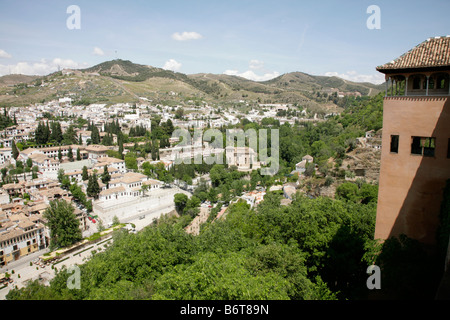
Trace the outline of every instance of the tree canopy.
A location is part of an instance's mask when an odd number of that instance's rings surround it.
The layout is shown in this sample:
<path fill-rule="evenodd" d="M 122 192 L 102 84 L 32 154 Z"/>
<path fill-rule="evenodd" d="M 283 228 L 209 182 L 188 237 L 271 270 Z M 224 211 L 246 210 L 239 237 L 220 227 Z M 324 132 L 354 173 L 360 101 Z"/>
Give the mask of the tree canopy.
<path fill-rule="evenodd" d="M 50 231 L 50 246 L 53 248 L 68 246 L 80 240 L 81 238 L 81 231 L 79 227 L 79 222 L 75 215 L 73 206 L 65 200 L 54 200 L 49 202 L 49 206 L 44 212 L 43 216 L 47 221 L 47 225 Z"/>

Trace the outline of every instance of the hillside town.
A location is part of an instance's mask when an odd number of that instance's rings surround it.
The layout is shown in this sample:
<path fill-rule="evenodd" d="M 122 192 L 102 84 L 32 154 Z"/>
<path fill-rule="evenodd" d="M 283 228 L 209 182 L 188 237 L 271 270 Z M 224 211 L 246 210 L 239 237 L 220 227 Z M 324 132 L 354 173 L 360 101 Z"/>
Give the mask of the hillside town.
<path fill-rule="evenodd" d="M 100 222 L 104 225 L 111 225 L 114 217 L 123 221 L 157 209 L 164 204 L 173 203 L 173 195 L 181 185 L 192 192 L 192 187 L 177 181 L 173 184 L 167 184 L 142 173 L 143 162 L 156 166 L 159 162 L 166 169 L 172 167 L 179 155 L 193 158 L 197 155 L 207 156 L 225 153 L 229 165 L 234 165 L 241 171 L 250 171 L 261 167 L 257 159 L 255 151 L 247 147 L 236 147 L 217 148 L 205 142 L 193 142 L 198 148 L 193 148 L 193 153 L 176 153 L 178 138 L 169 138 L 169 145 L 158 150 L 158 159 L 140 157 L 136 159 L 137 167 L 130 168 L 122 158 L 112 156 L 119 148 L 116 134 L 112 134 L 112 143 L 105 145 L 101 143 L 108 134 L 105 130 L 109 123 L 117 123 L 124 132 L 129 133 L 133 128 L 140 127 L 152 132 L 152 120 L 157 114 L 162 122 L 171 121 L 174 128 L 217 128 L 236 125 L 243 119 L 261 124 L 262 119 L 271 118 L 282 123 L 292 124 L 302 121 L 321 121 L 315 117 L 306 118 L 308 112 L 286 104 L 261 104 L 259 109 L 244 113 L 232 109 L 222 112 L 210 106 L 188 108 L 154 105 L 144 100 L 139 104 L 119 104 L 110 106 L 94 104 L 83 106 L 72 105 L 70 98 L 62 98 L 57 101 L 18 109 L 13 107 L 5 109 L 5 115 L 15 120 L 14 124 L 3 129 L 0 133 L 0 163 L 4 182 L 1 188 L 1 267 L 23 256 L 49 247 L 49 233 L 42 215 L 52 200 L 63 199 L 72 203 L 76 200 L 68 189 L 63 187 L 60 175 L 66 176 L 70 182 L 79 185 L 84 193 L 88 194 L 89 182 L 86 178 L 95 174 L 99 188 L 97 197 L 87 197 L 94 202 L 89 210 L 78 202 L 75 211 L 84 235 L 95 233 Z M 37 145 L 35 134 L 40 123 L 48 123 L 57 118 L 63 134 L 74 128 L 77 144 Z M 265 192 L 260 190 L 242 194 L 241 198 L 253 207 L 263 200 Z M 302 175 L 306 170 L 307 164 L 313 163 L 313 158 L 307 155 L 297 164 L 292 174 Z M 291 201 L 296 185 L 288 184 L 282 188 L 287 202 Z M 11 182 L 6 179 L 7 169 L 22 168 L 20 174 L 15 173 Z M 97 144 L 92 144 L 92 124 L 98 130 L 100 138 Z M 365 146 L 371 139 L 374 132 L 369 132 L 358 141 Z M 125 156 L 136 144 L 126 143 L 122 151 Z M 105 184 L 101 178 L 107 171 L 110 180 Z M 14 154 L 13 148 L 18 148 L 18 154 Z M 372 148 L 379 149 L 379 142 Z M 287 111 L 294 111 L 285 116 Z M 179 116 L 181 108 L 183 116 Z"/>
<path fill-rule="evenodd" d="M 245 101 L 240 101 L 237 108 L 210 106 L 204 101 L 201 106 L 189 103 L 178 106 L 153 105 L 150 100 L 143 98 L 137 103 L 75 105 L 69 96 L 45 103 L 18 108 L 14 107 L 4 108 L 3 117 L 11 121 L 0 133 L 0 164 L 2 172 L 2 185 L 0 189 L 0 247 L 0 266 L 4 272 L 25 257 L 37 256 L 43 262 L 43 254 L 50 251 L 51 235 L 44 214 L 53 200 L 63 200 L 72 204 L 83 238 L 94 235 L 120 221 L 130 230 L 150 224 L 163 215 L 175 213 L 174 194 L 183 193 L 190 197 L 201 182 L 211 186 L 211 179 L 208 173 L 188 183 L 183 179 L 159 180 L 154 169 L 149 173 L 148 168 L 160 168 L 168 171 L 179 163 L 191 163 L 193 159 L 223 156 L 227 164 L 248 175 L 266 164 L 251 147 L 226 146 L 193 138 L 188 148 L 180 146 L 180 137 L 175 136 L 159 139 L 157 150 L 153 150 L 154 140 L 153 134 L 169 123 L 172 129 L 199 130 L 233 128 L 242 123 L 253 123 L 270 127 L 272 123 L 294 125 L 320 122 L 337 114 L 333 113 L 320 117 L 305 108 L 290 104 L 261 104 L 241 111 Z M 312 156 L 305 155 L 289 175 L 300 178 L 274 186 L 267 190 L 263 187 L 241 192 L 230 204 L 243 200 L 252 209 L 262 202 L 266 192 L 279 192 L 284 196 L 281 205 L 289 205 L 297 191 L 302 188 L 301 179 L 311 174 L 311 169 L 320 174 Z M 200 210 L 185 228 L 185 232 L 198 235 L 203 223 L 226 218 L 228 205 L 223 204 L 216 209 L 207 201 L 200 204 Z M 380 153 L 380 133 L 372 130 L 357 140 L 357 145 L 362 149 Z M 353 162 L 354 173 L 345 178 L 351 180 L 365 175 Z M 123 134 L 132 137 L 147 136 L 123 143 Z M 332 195 L 335 191 L 328 186 L 324 192 Z M 147 148 L 144 153 L 135 152 L 140 148 Z M 96 185 L 97 191 L 92 193 L 92 184 Z M 29 276 L 43 278 L 42 273 Z M 23 279 L 18 285 L 23 285 L 27 279 Z M 148 146 L 151 138 L 151 151 Z"/>

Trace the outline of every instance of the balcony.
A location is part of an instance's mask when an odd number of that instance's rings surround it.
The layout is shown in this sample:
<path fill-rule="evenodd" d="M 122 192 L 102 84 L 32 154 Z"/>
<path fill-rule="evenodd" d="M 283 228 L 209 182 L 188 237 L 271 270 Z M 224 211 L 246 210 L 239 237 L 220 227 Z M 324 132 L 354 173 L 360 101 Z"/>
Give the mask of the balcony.
<path fill-rule="evenodd" d="M 445 97 L 450 96 L 450 73 L 442 72 L 437 73 L 419 74 L 409 74 L 405 75 L 401 74 L 391 75 L 387 77 L 386 84 L 385 97 L 400 97 L 398 96 L 406 97 L 410 96 L 417 97 Z"/>

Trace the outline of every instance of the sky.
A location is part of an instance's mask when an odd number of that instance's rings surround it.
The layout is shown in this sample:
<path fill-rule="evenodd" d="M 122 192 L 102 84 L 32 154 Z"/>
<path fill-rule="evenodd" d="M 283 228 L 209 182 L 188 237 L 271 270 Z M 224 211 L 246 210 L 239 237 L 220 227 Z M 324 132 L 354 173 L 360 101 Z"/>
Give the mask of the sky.
<path fill-rule="evenodd" d="M 255 81 L 264 81 L 289 72 L 299 71 L 314 75 L 332 75 L 353 81 L 379 83 L 384 82 L 384 76 L 375 70 L 377 66 L 393 60 L 430 37 L 450 35 L 450 0 L 409 1 L 401 0 L 323 0 L 319 1 L 281 0 L 172 0 L 158 1 L 48 0 L 0 0 L 0 75 L 19 73 L 31 75 L 45 75 L 63 68 L 84 68 L 117 58 L 187 74 L 206 73 L 238 75 Z"/>

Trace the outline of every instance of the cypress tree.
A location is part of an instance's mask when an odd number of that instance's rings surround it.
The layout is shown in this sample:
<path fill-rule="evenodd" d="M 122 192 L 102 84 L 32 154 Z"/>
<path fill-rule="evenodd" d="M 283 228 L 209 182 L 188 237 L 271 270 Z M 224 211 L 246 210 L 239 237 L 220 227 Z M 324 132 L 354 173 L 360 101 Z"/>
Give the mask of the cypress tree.
<path fill-rule="evenodd" d="M 12 140 L 12 154 L 14 159 L 16 160 L 18 158 L 19 154 L 19 150 L 18 150 L 14 140 Z"/>
<path fill-rule="evenodd" d="M 88 170 L 86 166 L 83 166 L 82 171 L 82 180 L 84 181 L 89 180 Z"/>
<path fill-rule="evenodd" d="M 74 161 L 72 148 L 70 147 L 69 146 L 68 155 L 69 161 L 73 162 Z"/>

